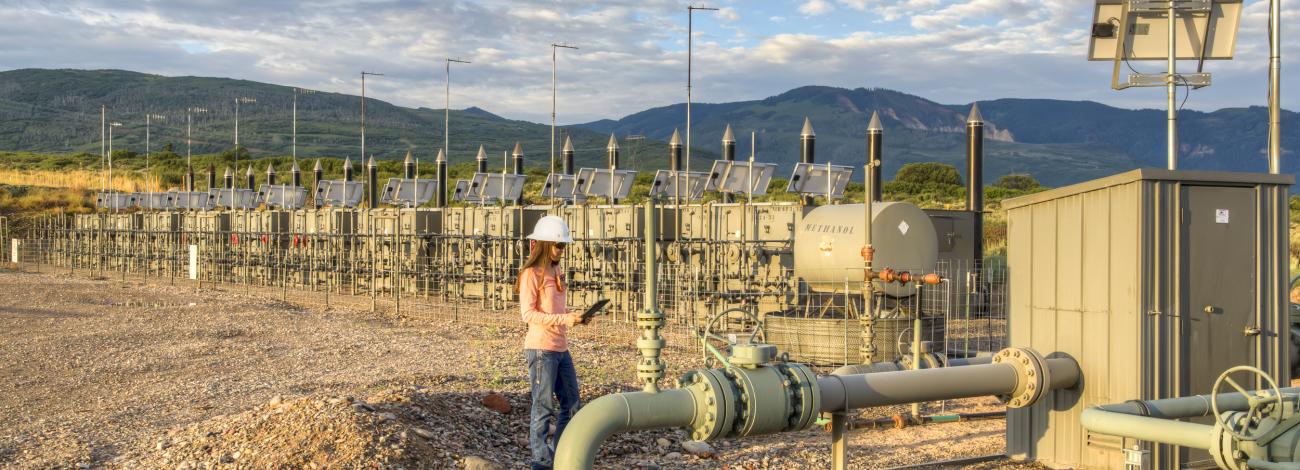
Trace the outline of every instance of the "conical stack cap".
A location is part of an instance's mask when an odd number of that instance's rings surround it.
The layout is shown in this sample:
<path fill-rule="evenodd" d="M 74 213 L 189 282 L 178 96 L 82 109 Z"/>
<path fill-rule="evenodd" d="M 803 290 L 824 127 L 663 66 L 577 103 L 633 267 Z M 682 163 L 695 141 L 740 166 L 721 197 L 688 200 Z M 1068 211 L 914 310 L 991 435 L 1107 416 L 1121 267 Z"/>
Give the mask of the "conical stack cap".
<path fill-rule="evenodd" d="M 878 112 L 873 111 L 867 130 L 876 132 L 883 131 L 883 127 L 881 121 L 879 117 Z"/>
<path fill-rule="evenodd" d="M 968 116 L 967 123 L 982 123 L 984 122 L 977 103 L 973 103 L 971 110 Z"/>
<path fill-rule="evenodd" d="M 269 163 L 268 164 L 266 172 L 268 175 L 272 174 L 276 174 L 273 164 Z"/>
<path fill-rule="evenodd" d="M 735 143 L 736 141 L 730 124 L 727 124 L 722 138 L 722 142 L 727 143 Z"/>
<path fill-rule="evenodd" d="M 670 145 L 677 146 L 683 145 L 678 130 L 675 128 L 670 141 Z"/>
<path fill-rule="evenodd" d="M 345 169 L 351 169 L 352 167 L 350 156 L 346 157 L 342 167 Z"/>
<path fill-rule="evenodd" d="M 231 177 L 233 172 L 232 168 L 228 166 L 225 170 L 224 175 L 224 177 Z"/>
<path fill-rule="evenodd" d="M 246 176 L 250 176 L 254 175 L 253 166 L 250 164 L 247 169 L 246 174 Z"/>
<path fill-rule="evenodd" d="M 377 166 L 376 162 L 373 156 L 372 154 L 367 164 L 367 166 L 373 168 Z"/>
<path fill-rule="evenodd" d="M 609 141 L 607 145 L 607 150 L 615 150 L 619 148 L 615 134 L 611 133 Z"/>
<path fill-rule="evenodd" d="M 570 137 L 566 135 L 564 145 L 562 151 L 565 152 L 574 152 L 574 148 Z"/>
<path fill-rule="evenodd" d="M 517 142 L 512 153 L 513 156 L 522 156 L 523 154 L 521 143 Z"/>
<path fill-rule="evenodd" d="M 313 171 L 322 171 L 322 167 L 321 160 L 319 159 L 315 161 L 315 165 L 314 166 Z"/>
<path fill-rule="evenodd" d="M 485 160 L 487 157 L 485 151 L 484 145 L 480 145 L 476 158 L 478 160 Z"/>
<path fill-rule="evenodd" d="M 446 157 L 444 152 L 443 149 L 439 149 L 436 159 L 437 162 L 444 162 L 446 161 Z"/>
<path fill-rule="evenodd" d="M 301 171 L 299 165 L 297 161 L 294 161 L 291 168 L 291 172 L 294 173 L 300 173 Z"/>
<path fill-rule="evenodd" d="M 806 116 L 803 127 L 801 131 L 801 136 L 815 136 L 815 133 L 811 124 L 810 119 Z"/>
<path fill-rule="evenodd" d="M 408 149 L 408 151 L 405 156 L 404 163 L 405 164 L 412 164 L 413 162 L 413 158 L 412 154 Z"/>

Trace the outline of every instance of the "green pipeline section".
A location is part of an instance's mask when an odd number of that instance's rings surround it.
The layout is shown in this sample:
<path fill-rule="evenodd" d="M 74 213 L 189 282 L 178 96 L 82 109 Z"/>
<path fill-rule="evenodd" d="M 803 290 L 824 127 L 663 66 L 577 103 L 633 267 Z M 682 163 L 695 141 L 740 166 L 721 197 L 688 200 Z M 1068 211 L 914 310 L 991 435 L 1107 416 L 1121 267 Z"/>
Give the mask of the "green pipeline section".
<path fill-rule="evenodd" d="M 1300 414 L 1295 413 L 1300 405 L 1300 388 L 1274 388 L 1266 391 L 1245 391 L 1224 395 L 1204 395 L 1145 401 L 1136 400 L 1084 409 L 1079 422 L 1088 432 L 1118 436 L 1155 443 L 1207 450 L 1219 468 L 1233 470 L 1260 469 L 1300 469 Z M 1178 421 L 1182 419 L 1212 415 L 1217 421 L 1213 425 Z"/>
<path fill-rule="evenodd" d="M 1031 349 L 1006 349 L 993 356 L 990 363 L 955 367 L 817 377 L 810 368 L 801 364 L 770 362 L 776 356 L 773 345 L 743 344 L 733 348 L 732 368 L 688 371 L 679 381 L 680 388 L 656 393 L 632 392 L 604 396 L 583 407 L 569 424 L 558 445 L 554 463 L 558 470 L 591 469 L 602 442 L 614 433 L 655 428 L 686 428 L 692 440 L 730 439 L 804 430 L 812 427 L 822 413 L 916 402 L 996 395 L 1013 407 L 1026 407 L 1038 401 L 1047 391 L 1074 386 L 1080 376 L 1077 364 L 1070 358 L 1045 358 Z"/>

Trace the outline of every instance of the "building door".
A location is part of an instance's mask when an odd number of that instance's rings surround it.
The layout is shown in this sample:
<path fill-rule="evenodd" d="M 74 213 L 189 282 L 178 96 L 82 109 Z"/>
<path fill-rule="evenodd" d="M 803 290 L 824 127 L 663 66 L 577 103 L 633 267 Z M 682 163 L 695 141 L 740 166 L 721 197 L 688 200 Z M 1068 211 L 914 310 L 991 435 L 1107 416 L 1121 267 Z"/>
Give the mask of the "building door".
<path fill-rule="evenodd" d="M 1183 362 L 1181 369 L 1182 396 L 1209 394 L 1216 378 L 1225 370 L 1236 365 L 1255 365 L 1256 328 L 1257 242 L 1256 192 L 1251 188 L 1184 186 L 1182 190 L 1182 254 L 1183 268 L 1182 298 Z M 1194 468 L 1209 458 L 1208 453 L 1198 450 L 1186 453 L 1183 461 Z M 1213 417 L 1203 417 L 1199 422 L 1212 423 Z"/>

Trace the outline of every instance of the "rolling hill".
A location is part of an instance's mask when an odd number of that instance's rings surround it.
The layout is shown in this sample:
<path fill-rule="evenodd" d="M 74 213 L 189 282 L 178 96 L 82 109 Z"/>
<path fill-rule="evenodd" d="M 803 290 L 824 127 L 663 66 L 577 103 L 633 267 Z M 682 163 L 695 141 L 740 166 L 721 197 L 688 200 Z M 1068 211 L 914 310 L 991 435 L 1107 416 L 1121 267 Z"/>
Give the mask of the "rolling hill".
<path fill-rule="evenodd" d="M 233 148 L 234 97 L 248 96 L 258 101 L 240 108 L 240 141 L 255 155 L 288 155 L 291 151 L 291 87 L 224 78 L 166 77 L 119 70 L 65 70 L 23 69 L 0 72 L 0 150 L 56 153 L 99 152 L 100 104 L 108 106 L 110 120 L 124 124 L 115 130 L 115 147 L 144 151 L 146 112 L 168 116 L 150 128 L 152 145 L 185 154 L 185 108 L 206 107 L 209 113 L 194 115 L 194 153 L 215 153 Z M 964 123 L 971 104 L 947 105 L 888 89 L 806 86 L 760 100 L 693 104 L 693 169 L 703 170 L 720 151 L 719 141 L 727 123 L 734 127 L 741 159 L 749 155 L 751 131 L 757 138 L 756 160 L 779 163 L 785 175 L 798 159 L 799 132 L 807 116 L 817 133 L 817 161 L 859 166 L 864 158 L 864 132 L 872 111 L 880 111 L 885 129 L 885 175 L 890 178 L 904 163 L 934 161 L 964 167 Z M 1164 167 L 1164 110 L 1130 110 L 1089 102 L 1010 98 L 979 103 L 986 122 L 986 180 L 1010 173 L 1028 173 L 1052 187 L 1141 167 Z M 1263 171 L 1267 113 L 1263 107 L 1181 112 L 1182 168 L 1240 171 Z M 643 169 L 666 168 L 666 140 L 685 123 L 683 103 L 636 112 L 617 120 L 604 120 L 564 127 L 575 139 L 578 166 L 603 165 L 605 145 L 611 132 L 621 137 L 624 164 Z M 550 126 L 505 118 L 476 107 L 451 111 L 451 162 L 471 161 L 482 143 L 495 169 L 503 153 L 521 141 L 530 166 L 545 166 L 549 158 Z M 424 162 L 432 159 L 443 142 L 443 109 L 401 107 L 367 97 L 367 151 L 380 159 L 399 159 L 409 150 Z M 335 93 L 315 93 L 298 97 L 298 154 L 302 156 L 359 156 L 359 97 Z M 1294 112 L 1283 112 L 1284 153 L 1293 157 L 1300 128 Z M 1300 166 L 1284 158 L 1284 171 L 1295 172 Z"/>

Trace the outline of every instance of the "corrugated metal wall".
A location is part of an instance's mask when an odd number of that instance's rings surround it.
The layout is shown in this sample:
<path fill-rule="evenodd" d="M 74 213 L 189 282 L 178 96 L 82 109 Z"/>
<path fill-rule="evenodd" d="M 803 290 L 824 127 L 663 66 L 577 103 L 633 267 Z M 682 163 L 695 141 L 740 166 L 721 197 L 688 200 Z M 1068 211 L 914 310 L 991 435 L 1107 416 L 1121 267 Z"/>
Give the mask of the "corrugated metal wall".
<path fill-rule="evenodd" d="M 1285 301 L 1287 231 L 1286 176 L 1212 173 L 1137 170 L 1123 174 L 1006 202 L 1008 222 L 1008 264 L 1010 272 L 1010 346 L 1031 347 L 1046 355 L 1067 355 L 1079 361 L 1083 374 L 1079 389 L 1058 391 L 1033 407 L 1009 412 L 1006 450 L 1011 457 L 1036 460 L 1055 468 L 1123 468 L 1121 445 L 1134 445 L 1112 436 L 1089 435 L 1080 427 L 1078 416 L 1085 407 L 1136 399 L 1162 398 L 1182 395 L 1188 373 L 1216 374 L 1220 371 L 1182 371 L 1184 351 L 1182 324 L 1198 306 L 1182 306 L 1182 252 L 1183 188 L 1189 185 L 1255 188 L 1257 213 L 1257 272 L 1229 274 L 1248 276 L 1258 281 L 1256 319 L 1274 333 L 1258 336 L 1255 364 L 1282 380 L 1289 380 L 1289 368 L 1281 364 L 1288 354 Z M 1178 462 L 1177 448 L 1152 448 L 1154 468 L 1173 468 Z"/>

